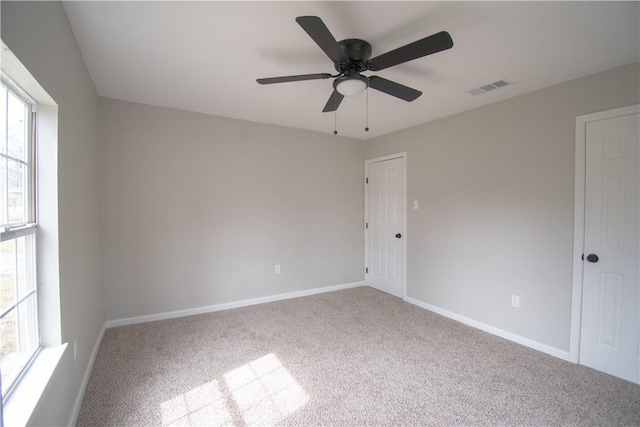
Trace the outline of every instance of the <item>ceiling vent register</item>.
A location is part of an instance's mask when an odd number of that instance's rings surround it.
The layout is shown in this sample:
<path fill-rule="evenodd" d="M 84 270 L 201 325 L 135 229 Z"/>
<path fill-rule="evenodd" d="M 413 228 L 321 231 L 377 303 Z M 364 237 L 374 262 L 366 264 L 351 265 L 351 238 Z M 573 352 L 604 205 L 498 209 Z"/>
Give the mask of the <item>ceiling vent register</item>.
<path fill-rule="evenodd" d="M 479 87 L 468 92 L 473 95 L 478 95 L 486 93 L 492 91 L 496 89 L 503 88 L 514 83 L 508 80 L 504 79 Z"/>

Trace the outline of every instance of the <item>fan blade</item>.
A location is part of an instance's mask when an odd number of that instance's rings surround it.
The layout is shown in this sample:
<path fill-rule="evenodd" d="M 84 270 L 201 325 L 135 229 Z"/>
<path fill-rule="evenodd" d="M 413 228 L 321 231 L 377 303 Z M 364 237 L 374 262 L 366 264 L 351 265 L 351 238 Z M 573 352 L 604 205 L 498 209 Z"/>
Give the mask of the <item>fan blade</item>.
<path fill-rule="evenodd" d="M 326 104 L 323 110 L 323 112 L 331 112 L 336 111 L 342 101 L 344 97 L 345 96 L 341 94 L 334 89 L 333 93 L 332 94 Z"/>
<path fill-rule="evenodd" d="M 333 75 L 326 73 L 320 73 L 316 74 L 312 74 L 300 75 L 277 77 L 256 79 L 259 84 L 269 84 L 290 82 L 299 81 L 320 79 L 324 79 L 331 78 Z"/>
<path fill-rule="evenodd" d="M 346 62 L 348 59 L 338 43 L 320 18 L 315 16 L 302 16 L 296 18 L 296 21 L 325 53 L 333 62 Z"/>
<path fill-rule="evenodd" d="M 376 76 L 371 76 L 369 79 L 369 86 L 372 88 L 390 95 L 404 100 L 410 102 L 421 96 L 422 92 L 389 80 Z"/>
<path fill-rule="evenodd" d="M 393 50 L 371 59 L 367 62 L 367 66 L 370 71 L 378 71 L 406 62 L 432 54 L 449 49 L 453 46 L 453 41 L 448 32 L 443 31 Z"/>

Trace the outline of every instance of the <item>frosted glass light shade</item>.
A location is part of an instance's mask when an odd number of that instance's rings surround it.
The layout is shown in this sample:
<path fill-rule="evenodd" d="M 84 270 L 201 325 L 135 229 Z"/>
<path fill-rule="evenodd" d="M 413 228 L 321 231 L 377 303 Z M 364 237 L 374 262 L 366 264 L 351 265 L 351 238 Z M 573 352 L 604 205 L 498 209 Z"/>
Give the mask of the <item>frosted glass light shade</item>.
<path fill-rule="evenodd" d="M 354 96 L 359 94 L 366 89 L 367 85 L 364 81 L 357 79 L 346 79 L 341 81 L 337 84 L 336 89 L 339 93 L 345 96 Z"/>

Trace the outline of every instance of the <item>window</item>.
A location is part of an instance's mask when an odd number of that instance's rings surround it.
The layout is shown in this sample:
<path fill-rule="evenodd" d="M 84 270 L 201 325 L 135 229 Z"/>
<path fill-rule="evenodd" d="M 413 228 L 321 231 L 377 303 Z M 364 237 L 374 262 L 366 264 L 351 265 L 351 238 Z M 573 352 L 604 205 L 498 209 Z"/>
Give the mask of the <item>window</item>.
<path fill-rule="evenodd" d="M 0 89 L 0 365 L 3 401 L 5 399 L 41 347 L 38 316 L 38 299 L 36 273 L 36 235 L 35 142 L 35 121 L 34 102 L 6 76 L 2 75 Z"/>

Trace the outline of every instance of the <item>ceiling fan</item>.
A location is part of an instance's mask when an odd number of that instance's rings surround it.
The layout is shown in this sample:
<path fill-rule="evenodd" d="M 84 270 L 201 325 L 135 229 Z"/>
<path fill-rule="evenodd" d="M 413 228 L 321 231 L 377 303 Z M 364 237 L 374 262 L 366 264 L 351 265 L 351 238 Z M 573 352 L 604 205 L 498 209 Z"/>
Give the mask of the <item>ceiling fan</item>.
<path fill-rule="evenodd" d="M 327 73 L 310 74 L 257 79 L 258 84 L 270 84 L 309 80 L 334 78 L 333 85 L 334 89 L 322 112 L 335 112 L 345 96 L 355 96 L 369 87 L 398 98 L 411 102 L 420 96 L 422 92 L 387 79 L 377 76 L 364 77 L 361 73 L 365 71 L 378 71 L 451 48 L 453 44 L 451 36 L 445 30 L 370 59 L 372 51 L 370 43 L 359 39 L 347 39 L 337 42 L 321 19 L 315 16 L 303 16 L 295 18 L 297 22 L 333 62 L 338 74 L 334 75 Z"/>

